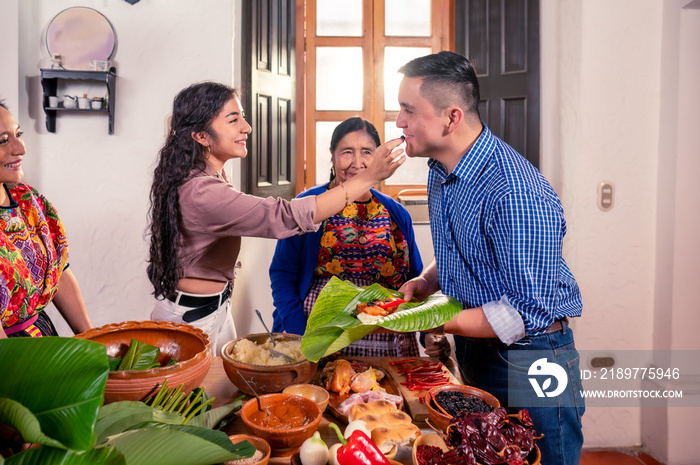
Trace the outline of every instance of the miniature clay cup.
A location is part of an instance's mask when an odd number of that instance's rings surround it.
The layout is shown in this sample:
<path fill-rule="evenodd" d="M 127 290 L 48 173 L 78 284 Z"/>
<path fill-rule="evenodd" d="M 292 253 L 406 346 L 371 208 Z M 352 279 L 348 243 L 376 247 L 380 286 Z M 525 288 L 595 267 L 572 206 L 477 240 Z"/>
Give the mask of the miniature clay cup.
<path fill-rule="evenodd" d="M 282 392 L 285 393 L 302 396 L 317 403 L 322 413 L 326 410 L 330 397 L 329 392 L 325 389 L 323 387 L 311 384 L 295 384 L 284 388 Z"/>
<path fill-rule="evenodd" d="M 123 400 L 141 401 L 155 393 L 167 379 L 168 388 L 176 388 L 183 383 L 182 392 L 187 393 L 200 386 L 210 368 L 212 357 L 209 336 L 201 330 L 190 325 L 156 321 L 129 321 L 110 324 L 97 328 L 93 328 L 74 337 L 104 343 L 108 355 L 121 357 L 128 351 L 132 338 L 144 343 L 158 347 L 161 353 L 157 361 L 163 366 L 173 359 L 179 361 L 173 365 L 143 370 L 133 370 L 111 371 L 108 376 L 105 391 L 105 404 Z"/>
<path fill-rule="evenodd" d="M 229 438 L 234 445 L 235 445 L 243 441 L 247 441 L 257 449 L 263 453 L 263 458 L 257 462 L 253 462 L 247 465 L 267 465 L 269 461 L 271 453 L 271 448 L 269 444 L 262 438 L 255 436 L 247 434 L 236 434 L 234 435 L 230 435 Z"/>

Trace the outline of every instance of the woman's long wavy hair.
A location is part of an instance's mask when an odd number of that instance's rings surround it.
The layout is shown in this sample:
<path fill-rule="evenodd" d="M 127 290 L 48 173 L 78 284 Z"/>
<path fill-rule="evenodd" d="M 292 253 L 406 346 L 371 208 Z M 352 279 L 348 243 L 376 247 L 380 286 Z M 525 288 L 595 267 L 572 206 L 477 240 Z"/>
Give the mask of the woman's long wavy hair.
<path fill-rule="evenodd" d="M 179 277 L 178 252 L 180 213 L 178 189 L 194 170 L 202 170 L 206 168 L 205 148 L 193 139 L 192 134 L 205 132 L 216 142 L 216 136 L 211 127 L 212 122 L 229 100 L 239 95 L 234 89 L 222 84 L 211 82 L 203 82 L 189 86 L 183 90 L 174 98 L 170 132 L 164 145 L 160 150 L 150 195 L 150 244 L 147 274 L 154 288 L 155 298 L 167 298 L 175 293 Z"/>

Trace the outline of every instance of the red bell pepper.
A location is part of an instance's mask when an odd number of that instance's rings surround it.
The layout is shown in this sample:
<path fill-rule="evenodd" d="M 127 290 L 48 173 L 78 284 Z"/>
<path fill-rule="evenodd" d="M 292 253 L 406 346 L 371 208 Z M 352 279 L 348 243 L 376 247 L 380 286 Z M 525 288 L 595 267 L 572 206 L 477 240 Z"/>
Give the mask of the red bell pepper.
<path fill-rule="evenodd" d="M 340 465 L 390 465 L 389 461 L 369 437 L 362 430 L 355 430 L 346 441 L 338 426 L 334 423 L 329 423 L 330 427 L 335 430 L 342 445 L 337 452 L 337 460 Z"/>

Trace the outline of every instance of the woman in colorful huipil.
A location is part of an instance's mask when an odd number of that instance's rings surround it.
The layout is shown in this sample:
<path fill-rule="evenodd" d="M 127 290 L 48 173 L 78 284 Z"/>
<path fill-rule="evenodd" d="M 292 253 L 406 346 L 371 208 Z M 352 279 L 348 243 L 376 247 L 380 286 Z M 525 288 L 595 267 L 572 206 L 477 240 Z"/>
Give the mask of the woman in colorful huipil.
<path fill-rule="evenodd" d="M 407 280 L 420 274 L 423 265 L 414 238 L 414 233 L 410 216 L 404 207 L 390 197 L 373 189 L 324 222 L 317 232 L 278 241 L 277 247 L 270 269 L 272 292 L 275 305 L 273 331 L 304 334 L 307 318 L 321 290 L 333 275 L 363 287 L 378 283 L 387 288 L 397 289 Z M 299 197 L 318 194 L 332 188 L 363 171 L 371 161 L 375 150 L 381 143 L 376 129 L 370 122 L 354 116 L 340 123 L 333 132 L 330 149 L 332 159 L 331 182 L 304 191 Z M 348 356 L 418 356 L 419 351 L 415 333 L 397 333 L 386 332 L 371 334 L 342 350 L 341 354 Z"/>
<path fill-rule="evenodd" d="M 67 268 L 68 244 L 62 223 L 51 203 L 36 190 L 19 182 L 23 179 L 22 159 L 26 152 L 20 128 L 5 104 L 0 100 L 0 322 L 0 338 L 21 336 L 28 337 L 55 336 L 57 332 L 48 316 L 43 310 L 52 301 L 76 334 L 88 330 L 91 326 L 77 281 L 71 270 Z"/>

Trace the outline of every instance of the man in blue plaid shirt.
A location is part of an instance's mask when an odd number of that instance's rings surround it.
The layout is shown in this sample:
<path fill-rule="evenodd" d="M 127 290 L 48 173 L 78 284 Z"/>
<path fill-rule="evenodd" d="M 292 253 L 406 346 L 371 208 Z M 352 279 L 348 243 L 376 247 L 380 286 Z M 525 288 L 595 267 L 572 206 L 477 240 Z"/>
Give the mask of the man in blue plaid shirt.
<path fill-rule="evenodd" d="M 578 285 L 562 256 L 562 243 L 566 230 L 563 208 L 552 187 L 536 168 L 504 142 L 492 134 L 481 121 L 479 111 L 479 84 L 473 67 L 466 58 L 451 52 L 441 52 L 412 60 L 399 70 L 404 75 L 399 90 L 400 112 L 396 124 L 404 132 L 407 156 L 426 157 L 430 168 L 427 185 L 431 229 L 435 258 L 418 277 L 406 283 L 400 290 L 408 298 L 424 298 L 438 290 L 463 302 L 464 310 L 444 326 L 445 331 L 455 335 L 455 353 L 468 383 L 494 394 L 511 414 L 527 407 L 538 434 L 545 434 L 536 443 L 542 451 L 542 464 L 578 464 L 583 440 L 580 420 L 584 410 L 577 353 L 567 318 L 581 316 L 582 304 Z M 426 343 L 432 354 L 435 349 L 429 334 Z M 545 383 L 540 375 L 550 375 L 554 378 Z"/>

